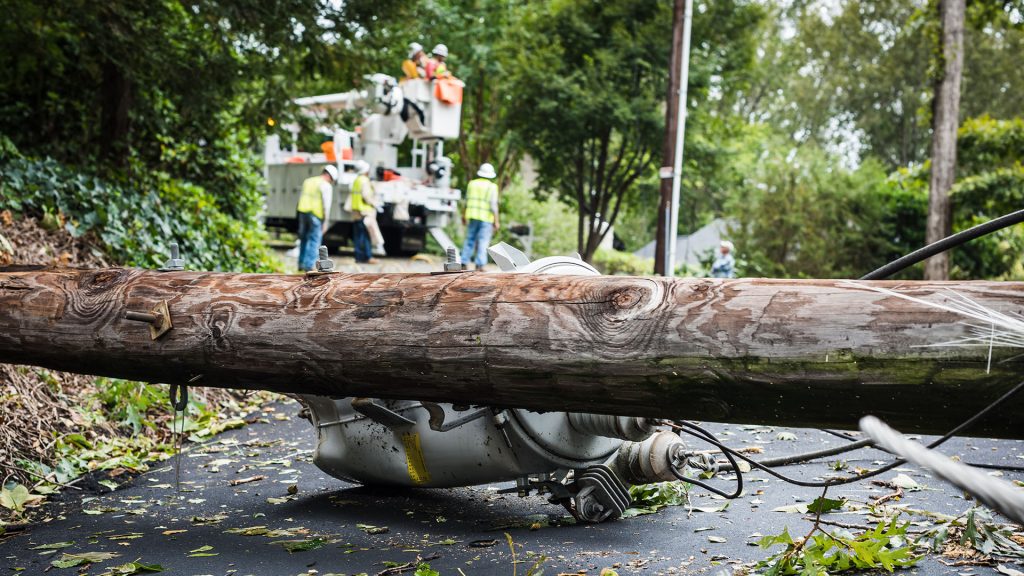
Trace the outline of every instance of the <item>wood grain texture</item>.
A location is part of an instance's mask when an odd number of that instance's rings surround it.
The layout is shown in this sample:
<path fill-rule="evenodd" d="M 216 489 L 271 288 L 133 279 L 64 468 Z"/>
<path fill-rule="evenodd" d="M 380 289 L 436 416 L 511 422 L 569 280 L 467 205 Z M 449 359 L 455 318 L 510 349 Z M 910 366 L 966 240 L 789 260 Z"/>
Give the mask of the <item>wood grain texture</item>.
<path fill-rule="evenodd" d="M 957 315 L 835 281 L 679 279 L 498 274 L 337 274 L 314 276 L 179 272 L 163 273 L 128 269 L 21 271 L 0 268 L 0 362 L 32 364 L 61 370 L 166 383 L 184 383 L 201 374 L 198 385 L 339 396 L 363 396 L 749 423 L 851 428 L 867 412 L 909 432 L 939 432 L 952 427 L 1020 381 L 1024 362 L 1016 350 L 995 349 L 991 373 L 986 374 L 987 349 L 922 347 L 966 336 L 967 330 Z M 1024 283 L 967 282 L 963 283 L 873 282 L 936 302 L 946 299 L 950 288 L 1002 312 L 1024 313 Z M 1024 438 L 1024 395 L 1005 406 L 971 433 Z M 166 299 L 175 327 L 160 340 L 150 340 L 147 324 L 122 319 L 126 310 L 146 311 Z"/>

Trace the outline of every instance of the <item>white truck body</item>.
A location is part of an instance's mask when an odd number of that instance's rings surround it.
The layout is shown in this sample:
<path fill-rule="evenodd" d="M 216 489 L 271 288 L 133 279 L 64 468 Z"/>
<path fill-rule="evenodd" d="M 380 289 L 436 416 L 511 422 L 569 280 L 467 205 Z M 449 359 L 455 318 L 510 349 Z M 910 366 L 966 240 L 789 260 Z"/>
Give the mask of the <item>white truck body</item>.
<path fill-rule="evenodd" d="M 433 82 L 422 80 L 406 80 L 400 83 L 390 76 L 376 74 L 369 77 L 372 89 L 295 99 L 305 114 L 321 123 L 320 132 L 332 138 L 336 157 L 333 162 L 341 173 L 329 212 L 330 227 L 324 243 L 337 245 L 350 236 L 352 217 L 343 207 L 355 177 L 354 166 L 359 159 L 368 163 L 375 191 L 383 206 L 378 218 L 389 254 L 418 252 L 424 248 L 426 232 L 430 232 L 444 248 L 453 244 L 443 231 L 457 210 L 461 192 L 450 187 L 451 161 L 443 155 L 443 141 L 460 136 L 461 102 L 446 102 L 437 97 Z M 278 135 L 267 138 L 265 153 L 265 174 L 268 185 L 265 209 L 266 225 L 295 231 L 297 227 L 296 210 L 304 180 L 321 173 L 330 160 L 325 152 L 301 152 L 294 147 L 283 149 Z M 329 112 L 354 109 L 366 113 L 362 122 L 354 132 L 326 122 Z M 398 166 L 398 148 L 408 137 L 413 139 L 411 166 Z M 298 126 L 286 126 L 295 138 Z"/>

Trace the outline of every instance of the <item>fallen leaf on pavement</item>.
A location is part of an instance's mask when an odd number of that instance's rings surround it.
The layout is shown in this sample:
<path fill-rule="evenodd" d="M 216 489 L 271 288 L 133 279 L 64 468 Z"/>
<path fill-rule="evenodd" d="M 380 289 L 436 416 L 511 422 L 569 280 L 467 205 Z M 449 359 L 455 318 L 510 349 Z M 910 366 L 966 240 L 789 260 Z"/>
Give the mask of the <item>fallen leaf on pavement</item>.
<path fill-rule="evenodd" d="M 257 481 L 263 480 L 267 477 L 264 475 L 257 475 L 244 478 L 232 480 L 228 483 L 232 486 L 236 486 Z"/>
<path fill-rule="evenodd" d="M 78 566 L 83 564 L 87 564 L 105 561 L 120 556 L 116 553 L 100 552 L 86 552 L 82 553 L 74 554 L 65 553 L 58 559 L 53 560 L 51 563 L 54 567 L 61 568 L 66 568 Z"/>

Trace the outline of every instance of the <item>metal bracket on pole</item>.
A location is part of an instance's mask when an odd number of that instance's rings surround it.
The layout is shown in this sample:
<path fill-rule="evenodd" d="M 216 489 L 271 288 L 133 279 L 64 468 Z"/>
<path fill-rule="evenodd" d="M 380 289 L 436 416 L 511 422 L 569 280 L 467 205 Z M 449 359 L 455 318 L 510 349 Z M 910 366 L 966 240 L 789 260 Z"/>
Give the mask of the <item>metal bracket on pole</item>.
<path fill-rule="evenodd" d="M 166 301 L 161 301 L 148 312 L 126 311 L 124 318 L 128 320 L 143 322 L 149 324 L 151 339 L 156 340 L 173 328 L 168 306 Z"/>
<path fill-rule="evenodd" d="M 376 403 L 370 398 L 364 398 L 355 398 L 351 401 L 351 405 L 354 410 L 375 421 L 393 430 L 402 430 L 410 428 L 416 425 L 414 421 L 386 407 Z"/>

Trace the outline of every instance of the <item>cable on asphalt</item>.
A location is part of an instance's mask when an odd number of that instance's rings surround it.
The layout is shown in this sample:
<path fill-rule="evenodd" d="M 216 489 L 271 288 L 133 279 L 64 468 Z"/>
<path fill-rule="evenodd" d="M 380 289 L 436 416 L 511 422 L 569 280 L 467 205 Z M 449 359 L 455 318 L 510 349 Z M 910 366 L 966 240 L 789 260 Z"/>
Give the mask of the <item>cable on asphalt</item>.
<path fill-rule="evenodd" d="M 880 468 L 860 475 L 823 481 L 805 481 L 792 478 L 774 470 L 769 466 L 750 458 L 718 441 L 712 433 L 697 425 L 686 421 L 664 421 L 664 423 L 677 430 L 680 434 L 686 433 L 719 448 L 723 453 L 745 461 L 753 467 L 760 469 L 781 480 L 798 486 L 820 488 L 851 483 L 880 475 L 906 463 L 904 459 L 898 459 Z M 1002 404 L 1024 389 L 1024 380 L 969 418 L 939 438 L 929 444 L 927 448 L 935 448 L 976 423 Z M 742 487 L 742 473 L 736 466 L 734 459 L 728 458 L 735 468 L 738 484 Z M 679 478 L 689 483 L 693 479 Z M 728 497 L 734 498 L 740 494 Z"/>
<path fill-rule="evenodd" d="M 878 444 L 885 447 L 905 460 L 927 469 L 939 477 L 966 491 L 987 506 L 1002 513 L 1014 521 L 1024 525 L 1024 494 L 1008 483 L 989 476 L 985 473 L 950 459 L 938 452 L 930 450 L 918 443 L 910 440 L 874 416 L 866 416 L 860 420 L 860 429 Z"/>

